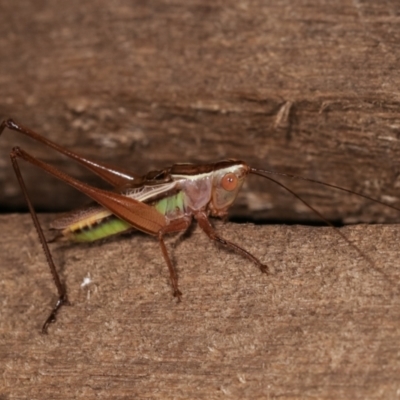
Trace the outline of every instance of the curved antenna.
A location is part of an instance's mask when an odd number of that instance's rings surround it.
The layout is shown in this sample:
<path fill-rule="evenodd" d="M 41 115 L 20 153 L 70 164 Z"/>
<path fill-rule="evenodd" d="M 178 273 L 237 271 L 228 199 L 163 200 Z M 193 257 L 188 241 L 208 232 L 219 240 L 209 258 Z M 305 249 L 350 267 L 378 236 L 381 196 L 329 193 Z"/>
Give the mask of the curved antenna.
<path fill-rule="evenodd" d="M 400 208 L 397 207 L 383 201 L 379 200 L 358 192 L 332 184 L 313 179 L 300 176 L 292 174 L 273 171 L 267 170 L 261 170 L 250 167 L 250 173 L 256 174 L 272 180 L 273 179 L 265 175 L 267 174 L 287 177 L 293 179 L 297 179 L 319 184 L 359 196 L 371 201 L 393 209 L 400 212 Z"/>
<path fill-rule="evenodd" d="M 269 171 L 260 170 L 250 167 L 250 173 L 263 177 L 273 182 L 284 189 L 290 193 L 299 200 L 310 209 L 323 221 L 329 226 L 333 228 L 336 233 L 350 246 L 354 249 L 371 265 L 373 269 L 377 271 L 381 274 L 393 285 L 394 284 L 391 278 L 383 271 L 379 268 L 377 268 L 373 260 L 366 254 L 355 244 L 351 241 L 336 227 L 328 220 L 318 211 L 305 200 L 289 188 L 280 182 L 265 174 L 271 173 L 275 173 Z M 313 182 L 325 184 L 327 186 L 336 187 L 333 185 L 327 184 L 306 178 L 298 177 L 304 180 Z M 348 189 L 337 187 L 339 189 L 349 192 L 353 194 L 359 194 Z M 278 175 L 288 176 L 289 177 L 296 178 L 296 176 L 287 174 L 276 173 Z M 366 196 L 361 196 L 367 198 L 374 201 L 375 200 Z M 384 202 L 377 202 L 386 205 Z M 400 211 L 398 208 L 392 207 L 393 208 Z"/>

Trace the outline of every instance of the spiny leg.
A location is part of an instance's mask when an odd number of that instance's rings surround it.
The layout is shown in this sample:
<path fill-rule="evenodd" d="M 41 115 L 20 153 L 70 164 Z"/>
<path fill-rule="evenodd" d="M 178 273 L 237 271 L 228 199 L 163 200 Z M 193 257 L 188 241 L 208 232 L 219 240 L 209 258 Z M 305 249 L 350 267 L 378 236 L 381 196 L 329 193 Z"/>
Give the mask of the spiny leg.
<path fill-rule="evenodd" d="M 48 264 L 57 288 L 59 294 L 59 298 L 50 315 L 45 322 L 42 331 L 46 333 L 49 323 L 54 322 L 57 314 L 62 305 L 68 304 L 67 294 L 65 289 L 61 282 L 55 267 L 43 233 L 29 197 L 19 168 L 17 159 L 20 158 L 33 165 L 40 168 L 51 175 L 67 183 L 83 193 L 90 197 L 105 208 L 109 209 L 113 214 L 124 220 L 136 228 L 142 231 L 153 235 L 157 235 L 159 231 L 166 228 L 166 221 L 165 216 L 161 214 L 154 208 L 146 204 L 118 193 L 99 189 L 89 185 L 66 174 L 51 165 L 37 159 L 18 147 L 14 147 L 10 155 L 13 166 L 25 197 L 40 240 L 46 256 Z"/>
<path fill-rule="evenodd" d="M 131 198 L 117 192 L 106 190 L 96 188 L 70 176 L 55 167 L 36 158 L 18 147 L 14 147 L 13 152 L 14 156 L 20 158 L 29 163 L 39 168 L 60 180 L 70 185 L 107 209 L 121 219 L 127 222 L 140 231 L 153 235 L 157 235 L 160 230 L 166 227 L 166 218 L 153 207 L 144 203 Z"/>
<path fill-rule="evenodd" d="M 56 269 L 54 262 L 41 226 L 31 201 L 19 167 L 17 159 L 18 156 L 13 150 L 10 154 L 11 161 L 17 178 L 26 201 L 41 244 L 54 281 L 58 292 L 58 299 L 50 314 L 43 325 L 42 329 L 42 333 L 47 333 L 48 325 L 56 321 L 56 316 L 61 306 L 69 304 L 65 287 L 62 283 Z"/>
<path fill-rule="evenodd" d="M 158 236 L 159 241 L 164 259 L 167 264 L 169 270 L 170 276 L 171 284 L 173 288 L 173 296 L 178 298 L 178 302 L 180 302 L 182 294 L 178 287 L 178 277 L 175 269 L 169 257 L 165 243 L 163 238 L 166 233 L 181 232 L 186 231 L 190 225 L 191 221 L 191 217 L 183 217 L 183 218 L 171 221 L 166 227 L 159 231 Z"/>
<path fill-rule="evenodd" d="M 243 256 L 247 258 L 257 265 L 263 273 L 268 273 L 268 267 L 266 264 L 262 264 L 259 260 L 250 253 L 241 247 L 225 239 L 218 235 L 218 234 L 212 226 L 209 221 L 207 215 L 203 212 L 197 212 L 194 216 L 202 230 L 206 233 L 209 238 L 219 243 L 228 248 L 232 249 Z"/>
<path fill-rule="evenodd" d="M 181 300 L 182 292 L 179 290 L 178 285 L 178 279 L 174 266 L 173 266 L 168 254 L 162 234 L 159 234 L 158 237 L 162 252 L 164 259 L 166 262 L 169 270 L 170 276 L 171 284 L 173 288 L 173 296 L 177 298 L 179 303 Z"/>

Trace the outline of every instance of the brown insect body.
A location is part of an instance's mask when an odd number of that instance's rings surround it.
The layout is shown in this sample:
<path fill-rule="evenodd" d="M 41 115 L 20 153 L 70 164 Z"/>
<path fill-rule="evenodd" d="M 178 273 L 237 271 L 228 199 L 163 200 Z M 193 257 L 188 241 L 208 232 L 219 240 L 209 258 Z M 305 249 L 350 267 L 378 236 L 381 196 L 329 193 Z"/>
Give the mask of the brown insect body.
<path fill-rule="evenodd" d="M 43 325 L 42 332 L 47 332 L 48 324 L 55 321 L 60 306 L 68 303 L 66 290 L 60 279 L 56 269 L 46 240 L 25 186 L 18 164 L 18 159 L 22 159 L 63 181 L 90 197 L 94 202 L 88 206 L 68 213 L 55 221 L 51 227 L 59 232 L 53 240 L 92 241 L 117 234 L 130 229 L 136 229 L 157 237 L 166 263 L 168 267 L 174 296 L 180 300 L 182 295 L 178 287 L 178 278 L 167 251 L 164 241 L 165 234 L 186 231 L 194 218 L 209 238 L 239 253 L 253 262 L 266 274 L 268 267 L 240 246 L 224 239 L 213 229 L 208 216 L 224 217 L 237 196 L 247 175 L 254 174 L 267 178 L 286 189 L 313 211 L 323 220 L 330 225 L 319 212 L 284 185 L 266 174 L 274 174 L 307 180 L 351 193 L 356 192 L 333 185 L 310 179 L 253 168 L 242 161 L 228 160 L 210 164 L 197 165 L 189 164 L 177 164 L 159 171 L 152 171 L 142 176 L 133 173 L 124 169 L 87 159 L 49 140 L 35 132 L 10 120 L 5 120 L 0 126 L 0 136 L 6 127 L 25 135 L 69 157 L 94 173 L 113 186 L 115 190 L 104 190 L 91 186 L 68 175 L 54 167 L 32 156 L 18 147 L 13 148 L 10 154 L 13 167 L 27 203 L 58 292 L 58 301 Z M 397 208 L 358 193 L 358 195 L 398 210 Z M 364 254 L 340 232 L 335 231 L 359 252 Z"/>

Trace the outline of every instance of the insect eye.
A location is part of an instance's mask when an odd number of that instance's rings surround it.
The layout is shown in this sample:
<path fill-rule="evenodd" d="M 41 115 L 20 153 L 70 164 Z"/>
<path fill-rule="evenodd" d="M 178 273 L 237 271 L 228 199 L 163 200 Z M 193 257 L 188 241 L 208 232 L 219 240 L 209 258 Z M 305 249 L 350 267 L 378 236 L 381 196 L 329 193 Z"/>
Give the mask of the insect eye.
<path fill-rule="evenodd" d="M 238 184 L 238 180 L 237 176 L 233 173 L 228 173 L 222 178 L 221 183 L 221 185 L 224 190 L 228 191 L 232 191 L 236 189 Z"/>

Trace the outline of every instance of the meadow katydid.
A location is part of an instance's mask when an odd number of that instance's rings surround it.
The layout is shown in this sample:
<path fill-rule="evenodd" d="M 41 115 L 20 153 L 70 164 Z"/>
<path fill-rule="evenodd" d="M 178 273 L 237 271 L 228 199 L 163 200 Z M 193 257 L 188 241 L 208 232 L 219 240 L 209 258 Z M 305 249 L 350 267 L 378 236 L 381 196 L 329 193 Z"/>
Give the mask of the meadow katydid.
<path fill-rule="evenodd" d="M 7 128 L 25 135 L 55 150 L 79 163 L 113 186 L 114 190 L 104 190 L 89 185 L 66 174 L 53 166 L 34 157 L 18 147 L 14 147 L 10 154 L 12 164 L 28 206 L 58 292 L 58 299 L 42 328 L 43 333 L 47 332 L 48 325 L 56 320 L 57 313 L 62 306 L 68 303 L 67 291 L 58 274 L 46 239 L 27 191 L 17 160 L 21 159 L 41 169 L 73 187 L 91 198 L 93 202 L 86 207 L 69 213 L 53 222 L 51 227 L 57 231 L 57 235 L 50 241 L 65 240 L 76 242 L 91 242 L 131 230 L 138 230 L 157 237 L 165 261 L 168 267 L 174 296 L 180 301 L 182 294 L 178 287 L 178 278 L 164 242 L 164 235 L 171 233 L 183 232 L 188 229 L 194 218 L 209 238 L 220 244 L 237 252 L 257 265 L 263 273 L 268 273 L 268 267 L 247 251 L 238 245 L 222 238 L 215 230 L 209 221 L 209 217 L 224 217 L 235 200 L 247 175 L 254 174 L 270 180 L 287 190 L 312 210 L 323 220 L 330 225 L 318 211 L 287 187 L 269 176 L 275 174 L 309 181 L 358 195 L 400 211 L 398 208 L 344 188 L 311 179 L 254 168 L 242 161 L 234 160 L 227 160 L 209 164 L 196 165 L 192 164 L 176 164 L 162 170 L 150 172 L 142 176 L 121 168 L 90 160 L 71 151 L 51 141 L 39 134 L 9 119 L 0 124 L 0 135 Z M 335 231 L 360 253 L 367 257 L 338 230 Z"/>

